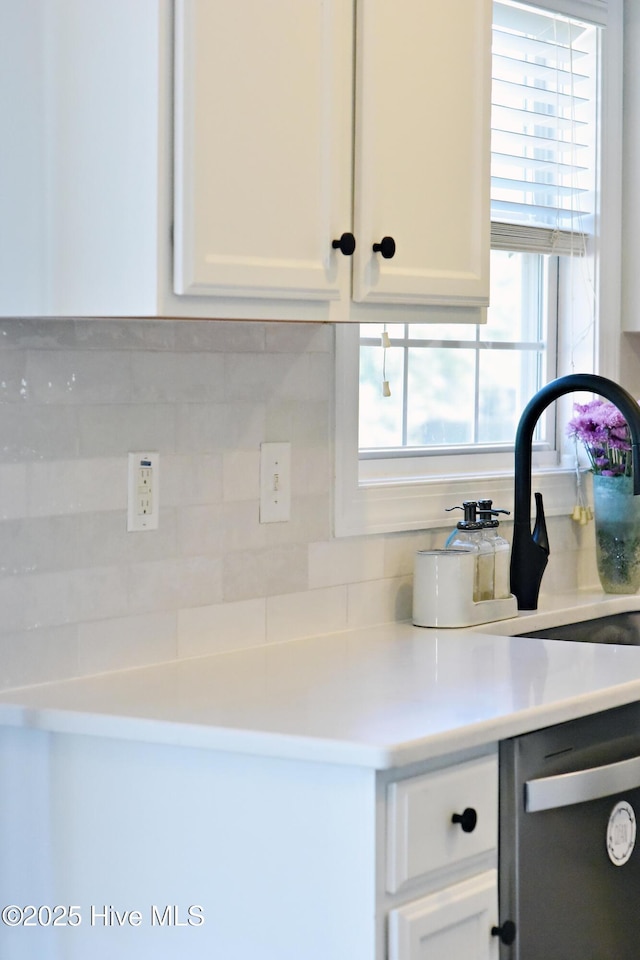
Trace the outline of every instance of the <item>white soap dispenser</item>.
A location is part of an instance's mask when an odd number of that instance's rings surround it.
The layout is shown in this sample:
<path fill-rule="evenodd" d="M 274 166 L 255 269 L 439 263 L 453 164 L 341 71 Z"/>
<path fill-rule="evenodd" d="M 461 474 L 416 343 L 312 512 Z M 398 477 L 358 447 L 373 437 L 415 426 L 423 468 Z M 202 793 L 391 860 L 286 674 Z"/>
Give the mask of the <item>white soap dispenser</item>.
<path fill-rule="evenodd" d="M 462 506 L 446 507 L 447 511 L 461 509 L 464 513 L 464 519 L 459 521 L 445 543 L 445 549 L 467 550 L 476 554 L 473 588 L 473 601 L 478 602 L 493 599 L 493 580 L 494 552 L 493 545 L 483 536 L 483 523 L 477 519 L 477 501 L 464 501 Z"/>
<path fill-rule="evenodd" d="M 486 499 L 477 500 L 478 516 L 483 525 L 483 534 L 486 540 L 491 544 L 494 556 L 494 562 L 493 593 L 494 599 L 505 599 L 511 596 L 510 587 L 510 543 L 498 532 L 499 522 L 495 517 L 499 514 L 509 514 L 509 510 L 492 508 L 492 500 Z"/>

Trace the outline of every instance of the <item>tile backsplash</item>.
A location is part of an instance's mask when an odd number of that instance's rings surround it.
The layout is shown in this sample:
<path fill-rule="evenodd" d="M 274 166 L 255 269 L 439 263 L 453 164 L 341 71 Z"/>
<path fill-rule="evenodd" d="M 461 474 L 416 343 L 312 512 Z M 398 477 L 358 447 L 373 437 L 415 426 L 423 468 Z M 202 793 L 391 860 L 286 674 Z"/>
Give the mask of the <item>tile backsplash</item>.
<path fill-rule="evenodd" d="M 442 544 L 442 531 L 332 540 L 333 402 L 334 337 L 331 325 L 186 321 L 44 320 L 0 321 L 0 688 L 138 665 L 409 617 L 411 612 L 411 576 L 415 549 Z M 160 524 L 157 532 L 126 532 L 127 452 L 147 449 L 160 454 Z M 292 444 L 292 517 L 288 523 L 259 524 L 259 450 L 261 442 L 285 440 Z M 559 520 L 562 583 L 554 576 L 554 589 L 574 585 L 579 569 L 578 547 L 569 521 Z"/>

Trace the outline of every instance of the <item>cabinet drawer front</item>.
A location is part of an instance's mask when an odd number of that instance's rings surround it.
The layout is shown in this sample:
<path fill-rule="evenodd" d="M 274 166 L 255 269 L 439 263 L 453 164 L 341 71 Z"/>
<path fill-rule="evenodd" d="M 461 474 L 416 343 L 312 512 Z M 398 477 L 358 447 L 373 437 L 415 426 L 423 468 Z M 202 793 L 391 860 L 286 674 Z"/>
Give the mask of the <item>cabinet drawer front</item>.
<path fill-rule="evenodd" d="M 394 894 L 405 884 L 425 874 L 492 850 L 497 846 L 498 792 L 498 757 L 483 758 L 389 785 L 387 796 L 387 890 Z M 462 815 L 467 808 L 475 811 L 477 818 L 475 826 L 469 833 L 463 829 L 466 824 L 451 821 L 454 814 Z"/>
<path fill-rule="evenodd" d="M 389 917 L 389 960 L 424 960 L 428 958 L 447 957 L 453 960 L 497 960 L 499 949 L 497 937 L 491 937 L 491 928 L 497 921 L 497 872 L 492 870 L 466 881 L 459 883 L 390 912 Z"/>

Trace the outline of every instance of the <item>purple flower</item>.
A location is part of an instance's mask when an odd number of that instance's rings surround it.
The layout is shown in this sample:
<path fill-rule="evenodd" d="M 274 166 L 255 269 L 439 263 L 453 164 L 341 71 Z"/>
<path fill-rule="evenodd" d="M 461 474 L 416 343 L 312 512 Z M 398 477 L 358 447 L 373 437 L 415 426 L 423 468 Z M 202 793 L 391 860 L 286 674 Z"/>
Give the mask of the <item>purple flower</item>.
<path fill-rule="evenodd" d="M 594 473 L 608 476 L 631 475 L 632 469 L 631 447 L 629 430 L 625 419 L 615 405 L 603 399 L 598 398 L 586 404 L 574 404 L 574 417 L 568 422 L 567 435 L 575 438 L 583 443 Z"/>

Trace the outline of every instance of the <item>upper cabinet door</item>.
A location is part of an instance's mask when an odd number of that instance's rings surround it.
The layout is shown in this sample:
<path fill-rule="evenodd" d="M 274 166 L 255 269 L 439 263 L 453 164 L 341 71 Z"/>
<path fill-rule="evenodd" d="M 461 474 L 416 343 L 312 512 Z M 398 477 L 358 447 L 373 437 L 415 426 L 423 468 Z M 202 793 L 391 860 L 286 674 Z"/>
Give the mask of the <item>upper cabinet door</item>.
<path fill-rule="evenodd" d="M 176 12 L 176 66 L 175 293 L 184 294 L 329 301 L 350 294 L 350 258 L 331 245 L 351 229 L 353 7 L 351 0 L 228 0 L 178 0 Z"/>
<path fill-rule="evenodd" d="M 357 30 L 355 124 L 355 232 L 359 244 L 354 263 L 354 300 L 422 304 L 438 303 L 487 304 L 489 295 L 491 11 L 490 0 L 393 0 L 362 0 L 358 5 Z M 372 248 L 386 237 L 394 239 L 395 255 L 385 258 L 392 250 L 391 243 L 376 253 Z"/>

